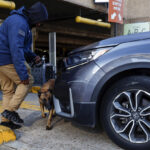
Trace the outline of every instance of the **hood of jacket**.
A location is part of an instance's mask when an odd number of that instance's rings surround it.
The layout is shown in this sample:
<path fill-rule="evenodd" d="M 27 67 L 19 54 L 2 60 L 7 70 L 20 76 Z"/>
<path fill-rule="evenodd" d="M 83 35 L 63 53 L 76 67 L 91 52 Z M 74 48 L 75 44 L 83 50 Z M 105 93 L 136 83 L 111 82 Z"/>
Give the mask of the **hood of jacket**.
<path fill-rule="evenodd" d="M 47 20 L 48 18 L 48 13 L 46 7 L 43 3 L 39 2 L 38 2 L 34 4 L 30 7 L 30 8 L 25 10 L 25 14 L 29 17 L 29 21 L 32 26 L 37 25 L 35 24 L 40 23 Z"/>
<path fill-rule="evenodd" d="M 22 16 L 25 17 L 28 22 L 29 22 L 29 17 L 23 12 L 26 10 L 24 6 L 20 8 L 21 9 L 11 11 L 10 14 L 10 15 L 17 14 Z"/>

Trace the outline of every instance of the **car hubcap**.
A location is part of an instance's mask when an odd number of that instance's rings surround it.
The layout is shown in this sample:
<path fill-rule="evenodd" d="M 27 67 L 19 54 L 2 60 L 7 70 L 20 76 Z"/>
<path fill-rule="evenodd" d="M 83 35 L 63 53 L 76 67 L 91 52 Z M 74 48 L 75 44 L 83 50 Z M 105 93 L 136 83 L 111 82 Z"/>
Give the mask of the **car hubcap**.
<path fill-rule="evenodd" d="M 122 137 L 127 140 L 133 143 L 145 143 L 149 141 L 150 139 L 150 93 L 147 92 L 142 90 L 131 90 L 120 93 L 115 99 L 114 98 L 113 105 L 111 111 L 110 120 L 114 130 L 117 133 Z"/>

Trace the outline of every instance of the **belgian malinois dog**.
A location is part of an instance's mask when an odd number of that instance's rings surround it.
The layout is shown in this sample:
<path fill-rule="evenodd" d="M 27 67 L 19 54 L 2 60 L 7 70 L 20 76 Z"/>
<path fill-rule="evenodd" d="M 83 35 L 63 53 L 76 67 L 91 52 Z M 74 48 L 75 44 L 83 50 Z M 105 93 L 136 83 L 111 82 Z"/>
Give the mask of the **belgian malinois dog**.
<path fill-rule="evenodd" d="M 55 83 L 55 79 L 51 79 L 49 80 L 43 85 L 38 93 L 40 106 L 41 110 L 42 117 L 45 118 L 46 116 L 46 114 L 44 112 L 44 108 L 46 108 L 49 112 L 48 120 L 47 123 L 46 130 L 51 130 L 53 126 L 51 125 L 52 119 L 53 116 L 55 112 L 54 108 L 53 99 L 53 91 Z"/>

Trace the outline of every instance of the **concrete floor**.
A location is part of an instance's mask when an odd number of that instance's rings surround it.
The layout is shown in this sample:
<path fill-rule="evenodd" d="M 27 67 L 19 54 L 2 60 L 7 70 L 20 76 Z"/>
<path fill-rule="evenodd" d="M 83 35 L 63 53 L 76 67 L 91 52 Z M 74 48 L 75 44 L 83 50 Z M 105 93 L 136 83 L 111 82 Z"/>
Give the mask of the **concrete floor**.
<path fill-rule="evenodd" d="M 94 129 L 82 127 L 75 125 L 70 122 L 64 121 L 65 120 L 57 116 L 53 121 L 54 127 L 53 129 L 49 131 L 45 130 L 47 119 L 47 118 L 42 119 L 40 111 L 21 109 L 19 111 L 20 116 L 24 119 L 25 124 L 24 125 L 21 129 L 15 131 L 15 132 L 17 136 L 17 141 L 13 142 L 6 143 L 0 146 L 0 150 L 121 150 L 120 148 L 111 142 L 104 132 Z M 31 100 L 35 102 L 38 106 L 38 102 L 37 97 L 35 94 L 29 94 L 27 98 L 26 97 L 26 101 Z"/>

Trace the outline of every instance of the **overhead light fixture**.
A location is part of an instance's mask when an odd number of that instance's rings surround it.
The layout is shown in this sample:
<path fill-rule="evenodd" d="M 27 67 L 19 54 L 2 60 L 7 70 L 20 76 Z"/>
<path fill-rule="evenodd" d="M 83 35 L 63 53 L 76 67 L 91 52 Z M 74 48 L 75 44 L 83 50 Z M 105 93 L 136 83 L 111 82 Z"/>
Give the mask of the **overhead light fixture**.
<path fill-rule="evenodd" d="M 110 1 L 108 0 L 94 0 L 95 3 L 108 3 Z"/>
<path fill-rule="evenodd" d="M 97 21 L 102 22 L 102 19 L 97 19 Z"/>

